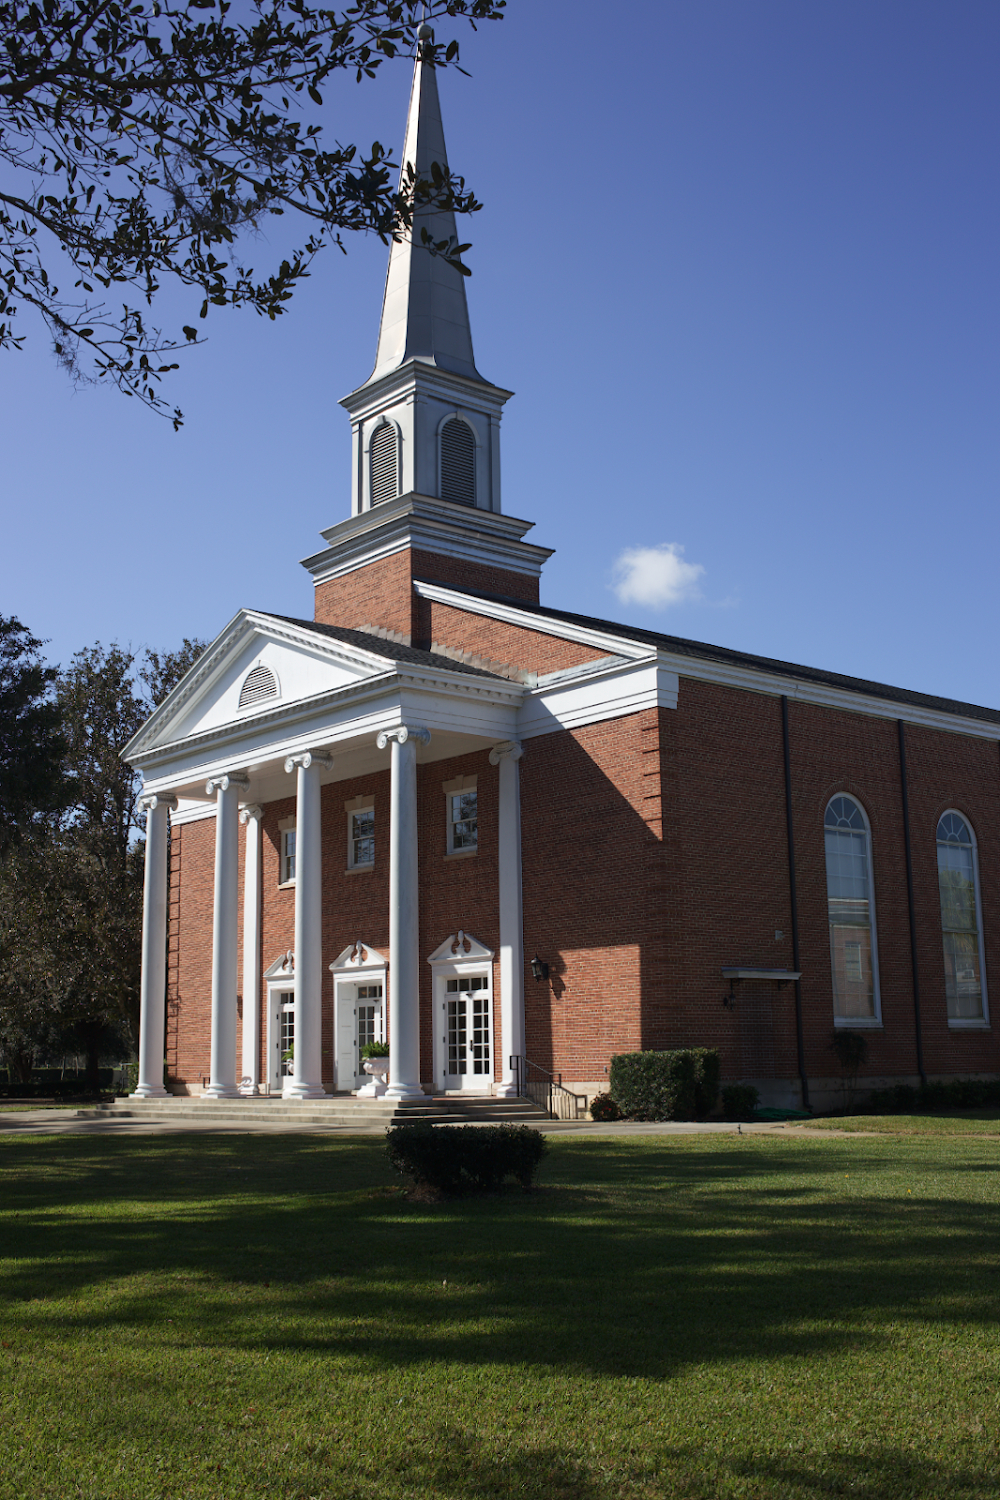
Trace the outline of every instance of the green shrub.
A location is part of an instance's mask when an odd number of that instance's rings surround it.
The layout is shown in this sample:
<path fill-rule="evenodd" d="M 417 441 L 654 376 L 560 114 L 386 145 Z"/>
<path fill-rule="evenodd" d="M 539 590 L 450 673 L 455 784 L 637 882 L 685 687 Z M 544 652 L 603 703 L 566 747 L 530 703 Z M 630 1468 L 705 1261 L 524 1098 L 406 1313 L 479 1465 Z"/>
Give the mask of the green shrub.
<path fill-rule="evenodd" d="M 415 1183 L 449 1196 L 494 1191 L 508 1177 L 512 1177 L 526 1189 L 530 1188 L 534 1174 L 547 1148 L 546 1140 L 538 1131 L 525 1126 L 504 1125 L 486 1126 L 436 1126 L 428 1122 L 391 1126 L 385 1135 L 390 1164 L 400 1173 L 411 1177 Z"/>
<path fill-rule="evenodd" d="M 602 1092 L 595 1095 L 590 1105 L 589 1110 L 592 1119 L 599 1122 L 617 1121 L 621 1119 L 621 1110 L 609 1092 Z"/>
<path fill-rule="evenodd" d="M 610 1063 L 609 1088 L 612 1097 L 625 1117 L 640 1120 L 687 1120 L 708 1112 L 714 1105 L 718 1093 L 719 1059 L 715 1049 L 692 1048 L 669 1051 L 644 1051 L 613 1056 Z"/>
<path fill-rule="evenodd" d="M 387 1042 L 376 1041 L 364 1045 L 361 1050 L 361 1058 L 365 1060 L 376 1057 L 386 1057 L 390 1056 L 390 1046 Z"/>
<path fill-rule="evenodd" d="M 736 1083 L 725 1086 L 722 1090 L 723 1113 L 728 1121 L 746 1121 L 751 1119 L 760 1099 L 759 1091 L 754 1085 Z"/>

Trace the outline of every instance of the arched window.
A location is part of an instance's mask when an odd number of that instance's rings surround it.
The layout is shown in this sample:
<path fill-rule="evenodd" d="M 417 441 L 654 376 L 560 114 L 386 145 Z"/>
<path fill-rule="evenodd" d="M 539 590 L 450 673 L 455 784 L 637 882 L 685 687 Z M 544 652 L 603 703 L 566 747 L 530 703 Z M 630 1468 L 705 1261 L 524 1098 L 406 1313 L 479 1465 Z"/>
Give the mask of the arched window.
<path fill-rule="evenodd" d="M 440 450 L 441 498 L 471 506 L 476 505 L 476 445 L 473 433 L 468 423 L 454 416 L 444 423 L 440 435 Z"/>
<path fill-rule="evenodd" d="M 829 929 L 830 933 L 835 1022 L 878 1022 L 880 1018 L 870 836 L 867 821 L 859 805 L 847 795 L 837 795 L 829 801 L 824 820 Z"/>
<path fill-rule="evenodd" d="M 940 818 L 937 829 L 937 858 L 944 954 L 947 1013 L 950 1023 L 981 1022 L 986 1018 L 983 966 L 982 926 L 980 916 L 976 846 L 970 827 L 959 813 L 950 810 Z"/>
<path fill-rule="evenodd" d="M 256 705 L 260 701 L 279 695 L 278 683 L 272 671 L 266 665 L 260 664 L 252 669 L 244 681 L 240 692 L 239 707 L 241 709 Z"/>
<path fill-rule="evenodd" d="M 391 422 L 383 422 L 376 430 L 370 444 L 370 489 L 372 506 L 396 497 L 398 490 L 398 432 Z"/>

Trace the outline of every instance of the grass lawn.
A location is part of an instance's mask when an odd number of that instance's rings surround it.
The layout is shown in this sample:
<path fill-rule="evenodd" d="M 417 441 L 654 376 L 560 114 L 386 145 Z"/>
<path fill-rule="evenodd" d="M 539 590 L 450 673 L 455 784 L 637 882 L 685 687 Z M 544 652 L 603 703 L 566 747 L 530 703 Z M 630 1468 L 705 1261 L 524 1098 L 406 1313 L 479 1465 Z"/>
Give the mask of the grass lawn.
<path fill-rule="evenodd" d="M 909 1115 L 859 1115 L 820 1119 L 810 1122 L 810 1128 L 828 1129 L 852 1133 L 875 1133 L 895 1135 L 976 1136 L 997 1138 L 1000 1134 L 1000 1111 L 985 1109 L 934 1115 L 921 1114 Z"/>
<path fill-rule="evenodd" d="M 531 1500 L 851 1496 L 866 1500 L 1000 1497 L 1000 1162 L 996 1142 L 967 1136 L 556 1138 L 534 1194 L 431 1206 L 407 1201 L 387 1168 L 380 1140 L 282 1136 L 63 1137 L 0 1138 L 0 1496 L 28 1500 L 292 1497 L 355 1500 Z"/>

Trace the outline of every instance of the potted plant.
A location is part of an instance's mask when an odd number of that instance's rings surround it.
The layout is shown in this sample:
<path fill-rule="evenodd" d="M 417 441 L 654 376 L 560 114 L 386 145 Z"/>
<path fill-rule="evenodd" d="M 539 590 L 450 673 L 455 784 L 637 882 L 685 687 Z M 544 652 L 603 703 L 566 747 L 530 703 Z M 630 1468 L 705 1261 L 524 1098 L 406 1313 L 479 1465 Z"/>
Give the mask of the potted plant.
<path fill-rule="evenodd" d="M 359 1097 L 378 1097 L 385 1093 L 389 1068 L 390 1046 L 384 1041 L 369 1042 L 361 1048 L 361 1070 L 369 1075 L 370 1081 L 358 1091 Z"/>

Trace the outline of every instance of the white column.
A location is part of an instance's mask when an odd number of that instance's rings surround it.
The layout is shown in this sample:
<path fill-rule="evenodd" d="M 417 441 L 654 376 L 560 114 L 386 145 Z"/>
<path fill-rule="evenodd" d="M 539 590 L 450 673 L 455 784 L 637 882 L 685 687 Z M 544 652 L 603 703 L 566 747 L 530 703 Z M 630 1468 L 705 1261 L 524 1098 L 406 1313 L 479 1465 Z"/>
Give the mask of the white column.
<path fill-rule="evenodd" d="M 293 1072 L 283 1091 L 283 1097 L 299 1099 L 324 1098 L 321 1050 L 322 1018 L 322 888 L 321 799 L 320 772 L 334 764 L 331 758 L 312 751 L 285 759 L 285 773 L 297 772 L 296 834 L 295 853 L 294 1022 Z"/>
<path fill-rule="evenodd" d="M 239 821 L 246 827 L 244 870 L 244 898 L 242 984 L 243 1010 L 241 1083 L 240 1092 L 251 1096 L 259 1092 L 260 1020 L 260 922 L 261 900 L 261 823 L 263 812 L 261 807 L 254 805 L 242 808 Z"/>
<path fill-rule="evenodd" d="M 519 763 L 523 751 L 520 743 L 509 741 L 497 745 L 490 752 L 490 763 L 499 767 L 498 843 L 500 959 L 502 1080 L 496 1092 L 502 1097 L 516 1097 L 516 1083 L 511 1057 L 525 1054 L 524 984 Z"/>
<path fill-rule="evenodd" d="M 177 799 L 171 795 L 156 794 L 141 797 L 141 805 L 147 813 L 143 910 L 138 1083 L 133 1098 L 162 1098 L 168 1095 L 163 1083 L 165 1024 L 169 811 L 177 807 Z"/>
<path fill-rule="evenodd" d="M 231 774 L 207 781 L 206 793 L 216 795 L 216 830 L 213 938 L 210 1082 L 204 1096 L 210 1098 L 238 1097 L 235 1075 L 238 971 L 237 963 L 238 867 L 238 803 L 240 794 L 250 787 L 247 778 Z"/>
<path fill-rule="evenodd" d="M 420 1081 L 419 948 L 416 745 L 430 743 L 429 731 L 404 725 L 379 733 L 376 743 L 381 750 L 391 741 L 389 944 L 390 948 L 389 989 L 389 1024 L 390 1072 L 386 1098 L 403 1100 L 424 1097 Z"/>

